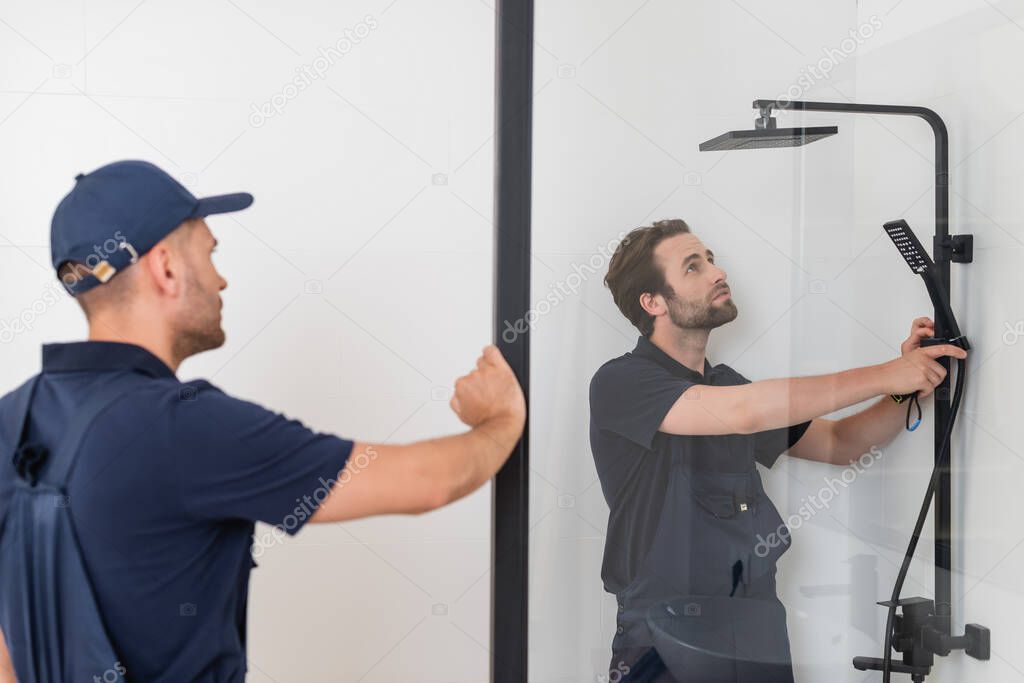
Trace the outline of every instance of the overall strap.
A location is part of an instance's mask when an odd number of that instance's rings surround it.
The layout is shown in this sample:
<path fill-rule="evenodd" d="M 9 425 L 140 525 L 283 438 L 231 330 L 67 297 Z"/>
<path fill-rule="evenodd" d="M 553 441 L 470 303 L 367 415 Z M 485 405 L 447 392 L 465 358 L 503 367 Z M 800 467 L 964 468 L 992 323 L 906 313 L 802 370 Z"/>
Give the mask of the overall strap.
<path fill-rule="evenodd" d="M 53 469 L 48 478 L 57 486 L 66 487 L 80 451 L 80 441 L 95 419 L 120 396 L 126 391 L 128 383 L 121 377 L 114 377 L 101 379 L 102 386 L 85 399 L 84 404 L 72 418 L 55 452 L 58 456 L 53 463 Z"/>
<path fill-rule="evenodd" d="M 21 447 L 27 435 L 30 406 L 40 379 L 41 375 L 38 374 L 29 381 L 29 385 L 21 393 L 16 395 L 13 409 L 15 417 L 14 423 L 16 427 L 14 449 L 16 451 Z"/>
<path fill-rule="evenodd" d="M 14 397 L 13 409 L 15 418 L 14 425 L 14 445 L 10 458 L 15 471 L 18 476 L 34 485 L 37 480 L 39 471 L 45 463 L 48 453 L 46 449 L 36 444 L 26 444 L 29 428 L 31 404 L 42 375 L 35 375 Z"/>

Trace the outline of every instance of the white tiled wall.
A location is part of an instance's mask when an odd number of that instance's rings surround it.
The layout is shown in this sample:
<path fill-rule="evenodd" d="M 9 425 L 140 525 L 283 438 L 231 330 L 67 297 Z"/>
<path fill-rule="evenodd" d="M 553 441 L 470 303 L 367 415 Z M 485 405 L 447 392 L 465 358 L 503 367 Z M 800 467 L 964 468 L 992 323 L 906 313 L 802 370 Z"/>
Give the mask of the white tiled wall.
<path fill-rule="evenodd" d="M 315 428 L 362 440 L 404 442 L 463 430 L 447 405 L 452 381 L 472 368 L 479 350 L 491 340 L 494 12 L 487 4 L 460 0 L 352 2 L 101 0 L 49 2 L 9 1 L 0 10 L 0 322 L 28 315 L 30 330 L 4 337 L 0 381 L 9 389 L 39 369 L 40 343 L 83 338 L 86 325 L 75 304 L 61 297 L 51 305 L 39 304 L 56 282 L 49 266 L 49 216 L 77 174 L 119 158 L 144 158 L 160 165 L 199 195 L 244 190 L 257 197 L 250 210 L 208 220 L 221 245 L 215 258 L 230 287 L 224 292 L 227 345 L 184 363 L 180 377 L 206 377 L 229 392 L 300 418 Z M 251 681 L 486 681 L 488 676 L 490 486 L 450 508 L 417 518 L 388 517 L 305 530 L 293 540 L 265 551 L 253 576 L 250 610 L 250 676 Z M 303 91 L 285 88 L 304 69 L 322 69 Z M 280 106 L 271 116 L 252 112 L 270 101 Z M 321 53 L 346 38 L 329 64 Z"/>

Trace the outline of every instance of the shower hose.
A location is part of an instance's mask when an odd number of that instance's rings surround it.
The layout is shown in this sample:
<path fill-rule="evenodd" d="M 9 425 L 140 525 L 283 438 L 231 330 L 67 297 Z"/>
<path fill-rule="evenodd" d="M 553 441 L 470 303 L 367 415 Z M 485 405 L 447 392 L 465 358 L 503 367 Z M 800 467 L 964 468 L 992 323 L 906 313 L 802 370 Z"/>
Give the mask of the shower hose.
<path fill-rule="evenodd" d="M 898 601 L 924 525 L 935 491 L 940 474 L 947 462 L 952 430 L 958 413 L 966 378 L 966 360 L 957 358 L 956 383 L 948 421 L 944 431 L 940 448 L 917 520 L 893 589 L 891 600 L 888 609 L 883 645 L 884 649 L 883 660 L 883 683 L 890 683 L 890 675 L 894 619 Z M 908 405 L 907 421 L 909 425 L 910 404 Z"/>

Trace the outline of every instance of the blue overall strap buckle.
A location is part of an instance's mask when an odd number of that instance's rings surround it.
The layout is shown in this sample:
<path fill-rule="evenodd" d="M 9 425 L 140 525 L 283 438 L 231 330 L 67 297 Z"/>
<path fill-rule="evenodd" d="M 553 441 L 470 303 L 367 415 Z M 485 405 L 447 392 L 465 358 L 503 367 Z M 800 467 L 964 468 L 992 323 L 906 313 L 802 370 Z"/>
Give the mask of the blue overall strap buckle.
<path fill-rule="evenodd" d="M 39 474 L 49 457 L 49 451 L 44 444 L 37 443 L 26 443 L 18 447 L 12 459 L 14 467 L 18 475 L 32 486 L 37 485 Z"/>

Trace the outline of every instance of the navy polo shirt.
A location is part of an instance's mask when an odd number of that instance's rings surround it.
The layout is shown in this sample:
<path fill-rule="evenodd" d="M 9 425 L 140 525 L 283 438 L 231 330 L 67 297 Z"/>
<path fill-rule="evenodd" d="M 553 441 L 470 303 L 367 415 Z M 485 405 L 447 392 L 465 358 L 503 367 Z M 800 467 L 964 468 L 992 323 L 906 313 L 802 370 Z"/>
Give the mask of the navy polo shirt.
<path fill-rule="evenodd" d="M 665 494 L 671 468 L 683 457 L 695 471 L 713 473 L 739 473 L 749 471 L 755 461 L 769 467 L 804 434 L 811 421 L 747 435 L 671 435 L 658 430 L 672 406 L 687 389 L 696 384 L 728 386 L 752 382 L 725 364 L 712 365 L 705 357 L 703 373 L 696 372 L 671 357 L 642 335 L 632 351 L 606 362 L 597 371 L 590 382 L 590 444 L 603 493 L 610 510 L 602 574 L 607 591 L 614 593 L 624 590 L 633 579 L 652 542 L 665 502 Z"/>
<path fill-rule="evenodd" d="M 87 430 L 68 488 L 68 497 L 83 557 L 104 622 L 129 680 L 166 683 L 201 682 L 243 682 L 246 670 L 245 639 L 247 592 L 255 521 L 267 522 L 293 535 L 307 521 L 347 461 L 353 442 L 309 429 L 301 423 L 247 401 L 232 398 L 205 380 L 182 383 L 160 359 L 137 345 L 108 342 L 81 342 L 44 345 L 42 374 L 31 407 L 28 439 L 55 446 L 78 405 L 88 402 L 91 393 L 119 373 L 127 389 Z M 11 396 L 0 397 L 0 451 L 12 454 L 16 439 Z M 0 460 L 0 530 L 7 511 L 15 473 L 8 454 Z"/>

